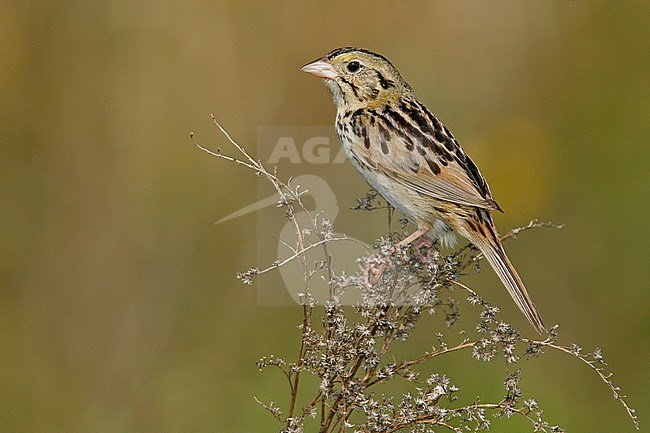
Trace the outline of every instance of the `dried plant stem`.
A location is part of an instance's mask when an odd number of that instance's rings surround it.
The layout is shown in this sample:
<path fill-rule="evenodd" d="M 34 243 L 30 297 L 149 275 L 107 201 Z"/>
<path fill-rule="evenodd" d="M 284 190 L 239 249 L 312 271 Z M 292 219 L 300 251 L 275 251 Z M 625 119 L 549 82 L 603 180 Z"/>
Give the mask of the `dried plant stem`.
<path fill-rule="evenodd" d="M 284 359 L 271 356 L 258 361 L 258 369 L 273 365 L 280 369 L 288 382 L 290 395 L 286 417 L 274 402 L 265 404 L 255 399 L 280 422 L 280 433 L 303 433 L 306 418 L 314 418 L 320 433 L 375 432 L 395 433 L 401 431 L 428 432 L 434 426 L 456 432 L 489 430 L 492 421 L 485 414 L 509 417 L 512 413 L 526 418 L 537 432 L 560 433 L 565 431 L 544 421 L 534 399 L 525 400 L 518 386 L 520 369 L 513 372 L 509 366 L 520 361 L 521 345 L 527 345 L 523 355 L 536 356 L 548 348 L 572 355 L 588 365 L 612 391 L 638 429 L 638 417 L 603 368 L 605 364 L 599 349 L 585 355 L 577 345 L 565 346 L 558 343 L 557 325 L 550 330 L 548 338 L 540 341 L 521 337 L 519 331 L 503 320 L 497 319 L 498 309 L 460 281 L 464 270 L 483 257 L 470 244 L 445 257 L 434 247 L 424 254 L 413 247 L 395 248 L 392 236 L 379 242 L 359 264 L 361 271 L 354 276 L 336 275 L 328 243 L 345 241 L 361 243 L 344 235 L 335 235 L 330 228 L 320 229 L 326 221 L 320 212 L 312 213 L 303 205 L 302 198 L 306 191 L 278 178 L 277 169 L 270 171 L 246 152 L 212 116 L 213 123 L 241 155 L 241 159 L 204 148 L 191 137 L 193 145 L 210 155 L 247 168 L 270 182 L 279 195 L 279 206 L 285 208 L 287 217 L 295 234 L 295 245 L 286 244 L 292 254 L 261 270 L 251 269 L 239 275 L 245 283 L 252 284 L 253 278 L 297 261 L 302 272 L 300 338 L 295 361 L 286 365 Z M 458 390 L 444 374 L 432 374 L 423 381 L 413 368 L 441 356 L 471 348 L 473 358 L 488 362 L 501 353 L 506 363 L 504 386 L 507 394 L 501 402 L 479 403 L 461 406 L 455 394 Z M 438 346 L 418 356 L 402 360 L 385 360 L 390 349 L 408 340 L 422 313 L 438 314 L 444 310 L 448 328 L 457 324 L 458 301 L 448 296 L 454 288 L 467 292 L 469 303 L 481 309 L 474 337 L 463 331 L 461 343 L 447 344 L 442 332 L 437 332 Z M 315 315 L 315 301 L 311 294 L 311 280 L 316 272 L 310 270 L 306 253 L 320 248 L 324 258 L 317 269 L 324 269 L 329 294 L 323 316 Z M 374 395 L 374 386 L 400 376 L 416 384 L 414 392 L 403 394 L 396 404 L 391 397 Z M 560 228 L 564 226 L 532 220 L 528 225 L 510 230 L 501 240 L 514 239 L 524 231 L 536 228 Z M 362 299 L 351 314 L 345 311 L 338 301 L 348 291 L 359 293 Z M 372 193 L 359 200 L 356 209 L 368 211 L 387 207 L 375 204 L 377 195 Z M 319 378 L 320 386 L 311 392 L 300 379 L 304 373 Z M 386 270 L 375 281 L 370 281 L 363 271 L 375 266 Z M 298 409 L 298 396 L 308 393 L 314 394 L 305 407 Z M 297 211 L 308 216 L 306 226 L 296 218 Z M 323 329 L 313 327 L 313 321 L 320 321 Z M 389 232 L 393 213 L 389 207 Z M 316 233 L 317 240 L 308 236 L 305 232 Z"/>
<path fill-rule="evenodd" d="M 557 344 L 556 345 L 554 337 L 550 337 L 542 341 L 522 339 L 530 344 L 551 348 L 570 355 L 577 358 L 592 369 L 598 376 L 610 389 L 613 392 L 614 398 L 620 402 L 633 422 L 637 431 L 640 427 L 636 410 L 630 407 L 625 399 L 627 396 L 620 393 L 620 388 L 611 382 L 612 373 L 605 373 L 604 369 L 597 365 L 607 365 L 599 354 L 593 359 L 589 359 L 589 356 L 593 356 L 593 352 L 585 356 L 575 347 L 569 347 Z M 594 351 L 600 353 L 599 348 Z"/>

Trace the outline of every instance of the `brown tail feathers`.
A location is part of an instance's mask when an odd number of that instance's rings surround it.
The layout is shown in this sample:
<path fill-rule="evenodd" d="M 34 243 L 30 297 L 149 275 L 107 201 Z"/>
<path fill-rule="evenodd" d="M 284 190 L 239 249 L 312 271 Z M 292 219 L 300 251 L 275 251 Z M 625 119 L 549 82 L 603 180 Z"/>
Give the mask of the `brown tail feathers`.
<path fill-rule="evenodd" d="M 473 235 L 470 241 L 479 248 L 498 276 L 519 308 L 533 326 L 540 334 L 548 332 L 541 316 L 531 299 L 520 277 L 508 258 L 494 229 L 491 225 L 483 222 L 478 222 L 484 230 L 470 231 Z M 488 232 L 487 236 L 481 235 L 483 231 Z"/>

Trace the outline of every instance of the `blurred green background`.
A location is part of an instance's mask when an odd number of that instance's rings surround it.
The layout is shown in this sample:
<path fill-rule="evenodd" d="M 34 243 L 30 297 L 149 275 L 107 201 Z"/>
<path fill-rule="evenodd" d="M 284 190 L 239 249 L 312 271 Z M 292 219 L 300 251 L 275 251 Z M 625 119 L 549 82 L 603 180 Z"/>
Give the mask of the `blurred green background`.
<path fill-rule="evenodd" d="M 286 401 L 286 385 L 275 372 L 258 373 L 253 362 L 266 353 L 292 356 L 296 351 L 299 308 L 257 306 L 255 289 L 236 282 L 235 272 L 256 265 L 255 215 L 215 226 L 214 221 L 256 200 L 256 180 L 249 172 L 198 152 L 188 138 L 193 130 L 203 145 L 228 149 L 209 118 L 211 112 L 254 154 L 258 126 L 334 124 L 334 108 L 323 85 L 297 68 L 336 47 L 353 45 L 375 50 L 390 58 L 432 111 L 446 123 L 482 169 L 506 214 L 495 216 L 502 233 L 535 217 L 566 224 L 565 230 L 529 232 L 507 247 L 548 323 L 560 323 L 562 341 L 602 347 L 618 382 L 647 423 L 650 352 L 648 229 L 650 169 L 649 1 L 424 1 L 384 3 L 350 2 L 94 1 L 0 1 L 0 223 L 0 430 L 6 432 L 149 432 L 276 431 L 274 421 L 252 399 Z M 630 420 L 608 390 L 583 364 L 558 353 L 524 363 L 524 389 L 539 401 L 548 419 L 576 432 L 634 431 Z M 449 373 L 470 399 L 479 394 L 498 398 L 502 392 L 503 366 L 472 362 L 467 352 L 426 368 Z M 385 216 L 348 212 L 348 204 L 340 211 L 352 235 L 369 240 L 385 233 Z M 488 269 L 468 281 L 503 307 L 507 319 L 528 328 Z M 334 189 L 352 189 L 361 197 L 368 188 L 349 166 L 349 177 L 330 180 Z M 408 350 L 412 353 L 429 348 L 431 334 L 417 334 Z M 495 425 L 495 431 L 530 431 L 524 422 Z"/>

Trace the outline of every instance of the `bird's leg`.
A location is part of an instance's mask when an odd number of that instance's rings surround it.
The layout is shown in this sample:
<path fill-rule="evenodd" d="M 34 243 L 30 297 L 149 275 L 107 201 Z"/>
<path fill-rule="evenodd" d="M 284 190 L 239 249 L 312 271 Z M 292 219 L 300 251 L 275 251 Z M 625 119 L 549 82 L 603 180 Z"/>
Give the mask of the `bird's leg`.
<path fill-rule="evenodd" d="M 401 247 L 410 243 L 426 234 L 430 229 L 428 228 L 418 228 L 418 230 L 417 230 L 396 244 L 397 247 Z"/>
<path fill-rule="evenodd" d="M 425 263 L 427 256 L 421 252 L 423 246 L 427 249 L 431 248 L 432 242 L 428 236 L 424 236 L 429 232 L 430 228 L 423 228 L 419 227 L 416 231 L 398 243 L 397 246 L 403 246 L 412 243 L 413 253 L 417 260 L 422 263 Z"/>
<path fill-rule="evenodd" d="M 365 286 L 369 288 L 377 284 L 388 266 L 387 261 L 380 258 L 380 254 L 376 253 L 369 258 L 369 262 L 367 266 L 363 269 L 362 273 L 365 278 Z M 379 263 L 375 263 L 374 264 L 375 260 L 381 260 Z"/>

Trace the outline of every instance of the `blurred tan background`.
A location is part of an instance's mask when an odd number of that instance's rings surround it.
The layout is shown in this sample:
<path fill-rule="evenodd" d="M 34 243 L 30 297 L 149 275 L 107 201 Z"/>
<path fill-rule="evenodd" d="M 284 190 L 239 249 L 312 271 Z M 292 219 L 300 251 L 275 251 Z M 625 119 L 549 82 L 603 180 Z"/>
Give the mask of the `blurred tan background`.
<path fill-rule="evenodd" d="M 502 232 L 536 218 L 567 224 L 563 231 L 532 231 L 507 247 L 549 323 L 559 323 L 563 342 L 602 347 L 616 378 L 647 426 L 650 350 L 648 230 L 650 172 L 648 51 L 650 3 L 642 1 L 423 1 L 391 3 L 349 2 L 93 1 L 0 1 L 0 333 L 0 430 L 4 432 L 195 432 L 276 431 L 274 421 L 252 399 L 286 401 L 285 384 L 276 372 L 258 373 L 253 361 L 270 353 L 291 356 L 296 352 L 298 308 L 257 306 L 255 289 L 236 282 L 235 272 L 256 265 L 255 215 L 215 226 L 214 221 L 256 200 L 256 180 L 250 173 L 195 150 L 188 137 L 193 130 L 205 146 L 228 148 L 208 117 L 213 112 L 235 137 L 255 153 L 256 128 L 265 125 L 333 125 L 334 109 L 323 85 L 297 68 L 336 47 L 353 45 L 375 50 L 390 58 L 432 111 L 446 123 L 482 169 L 506 214 L 495 216 Z M 549 419 L 574 432 L 634 431 L 624 411 L 588 368 L 564 355 L 552 354 L 524 363 L 524 390 L 537 398 Z M 448 373 L 470 399 L 478 394 L 500 398 L 504 366 L 479 364 L 465 353 L 426 368 Z M 350 212 L 348 204 L 340 211 L 352 235 L 369 240 L 385 233 L 385 217 Z M 505 316 L 523 328 L 527 326 L 487 268 L 469 281 L 503 307 Z M 368 188 L 350 168 L 349 177 L 331 180 L 333 188 L 352 189 L 361 197 Z M 432 335 L 424 333 L 414 337 L 410 351 L 427 350 Z M 524 422 L 497 425 L 495 431 L 530 431 Z"/>

